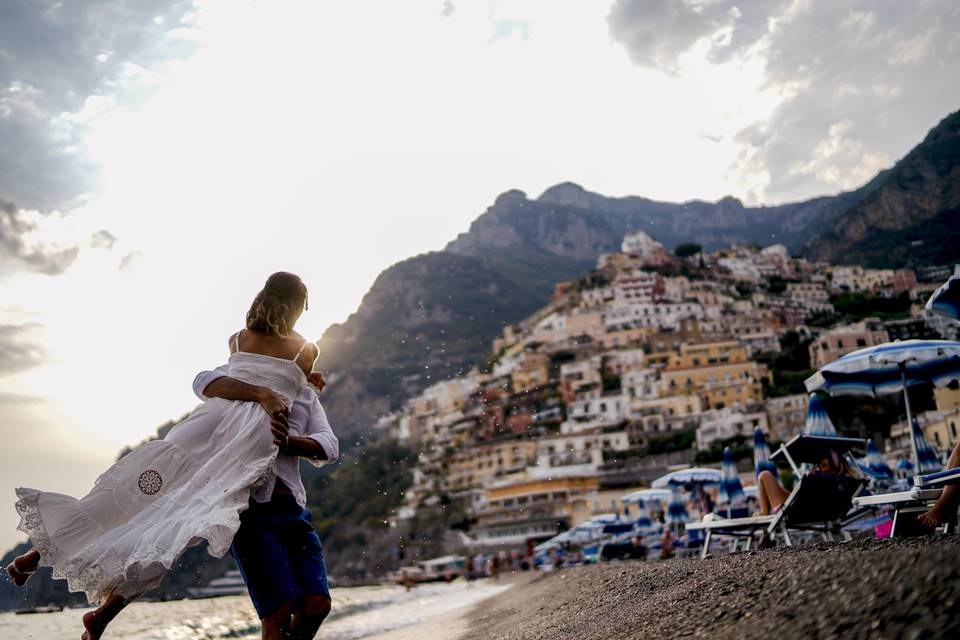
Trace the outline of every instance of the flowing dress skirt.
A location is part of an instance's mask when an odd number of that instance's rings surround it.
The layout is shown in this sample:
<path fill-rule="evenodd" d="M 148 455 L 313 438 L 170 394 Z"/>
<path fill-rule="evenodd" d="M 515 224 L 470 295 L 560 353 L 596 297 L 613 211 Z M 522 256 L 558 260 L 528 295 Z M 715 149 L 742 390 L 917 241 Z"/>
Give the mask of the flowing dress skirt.
<path fill-rule="evenodd" d="M 183 550 L 206 540 L 210 554 L 220 558 L 229 548 L 240 523 L 239 514 L 247 507 L 251 490 L 276 481 L 272 471 L 277 452 L 269 427 L 269 418 L 258 403 L 209 399 L 162 439 L 143 444 L 119 460 L 98 478 L 92 490 L 82 498 L 19 487 L 16 507 L 22 518 L 18 528 L 28 534 L 41 556 L 41 566 L 52 566 L 54 577 L 67 580 L 69 591 L 84 591 L 91 602 L 101 602 L 111 595 L 134 597 L 156 586 Z"/>

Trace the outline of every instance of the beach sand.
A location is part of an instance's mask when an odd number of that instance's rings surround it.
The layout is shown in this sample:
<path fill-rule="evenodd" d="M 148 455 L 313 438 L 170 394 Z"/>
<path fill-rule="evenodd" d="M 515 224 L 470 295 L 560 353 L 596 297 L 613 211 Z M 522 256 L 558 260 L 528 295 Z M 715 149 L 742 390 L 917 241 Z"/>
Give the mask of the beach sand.
<path fill-rule="evenodd" d="M 714 640 L 730 639 L 857 638 L 960 638 L 960 538 L 932 536 L 919 539 L 874 541 L 864 540 L 747 552 L 700 559 L 605 564 L 575 568 L 530 578 L 466 611 L 462 610 L 388 636 L 378 636 L 383 640 L 516 640 L 549 639 L 603 640 L 705 637 Z"/>

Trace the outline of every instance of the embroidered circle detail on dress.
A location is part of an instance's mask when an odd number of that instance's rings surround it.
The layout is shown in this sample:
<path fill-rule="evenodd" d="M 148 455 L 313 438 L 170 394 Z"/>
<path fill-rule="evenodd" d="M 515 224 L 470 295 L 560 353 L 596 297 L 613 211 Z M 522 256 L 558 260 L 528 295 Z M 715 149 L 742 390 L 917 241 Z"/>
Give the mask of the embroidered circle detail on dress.
<path fill-rule="evenodd" d="M 138 483 L 139 490 L 147 495 L 154 495 L 158 493 L 162 487 L 163 481 L 160 473 L 155 470 L 148 469 L 139 476 Z"/>

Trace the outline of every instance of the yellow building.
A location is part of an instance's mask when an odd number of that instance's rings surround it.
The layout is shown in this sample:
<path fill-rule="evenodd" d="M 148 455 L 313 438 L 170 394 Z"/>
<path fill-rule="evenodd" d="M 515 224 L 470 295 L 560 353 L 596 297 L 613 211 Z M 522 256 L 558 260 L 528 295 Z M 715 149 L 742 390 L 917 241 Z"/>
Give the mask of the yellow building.
<path fill-rule="evenodd" d="M 694 367 L 683 369 L 669 369 L 661 373 L 661 390 L 664 395 L 699 395 L 703 407 L 718 409 L 732 406 L 738 403 L 744 405 L 753 402 L 759 402 L 762 398 L 762 380 L 769 377 L 769 373 L 764 365 L 754 362 L 738 362 L 724 365 Z"/>
<path fill-rule="evenodd" d="M 495 478 L 513 472 L 522 470 L 536 461 L 537 445 L 532 441 L 510 441 L 502 443 L 488 444 L 460 449 L 453 453 L 447 465 L 444 477 L 444 484 L 448 491 L 462 491 L 484 486 Z"/>
<path fill-rule="evenodd" d="M 960 406 L 952 408 L 949 412 L 936 412 L 938 417 L 924 426 L 924 434 L 928 441 L 943 450 L 952 451 L 960 438 Z"/>
<path fill-rule="evenodd" d="M 550 360 L 547 355 L 535 352 L 528 352 L 523 354 L 520 361 L 510 374 L 513 392 L 518 392 L 545 384 L 549 381 L 549 370 Z"/>
<path fill-rule="evenodd" d="M 474 533 L 479 544 L 484 546 L 522 548 L 530 541 L 539 542 L 575 525 L 578 519 L 591 512 L 591 496 L 597 493 L 598 479 L 594 476 L 532 478 L 524 476 L 515 480 L 490 487 L 485 491 L 485 506 L 476 512 L 477 523 Z"/>

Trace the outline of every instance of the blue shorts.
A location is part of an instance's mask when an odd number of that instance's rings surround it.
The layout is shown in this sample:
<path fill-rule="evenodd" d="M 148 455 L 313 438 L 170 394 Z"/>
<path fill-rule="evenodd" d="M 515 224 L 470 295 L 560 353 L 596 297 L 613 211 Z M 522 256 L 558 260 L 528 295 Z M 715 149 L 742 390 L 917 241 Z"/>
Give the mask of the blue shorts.
<path fill-rule="evenodd" d="M 250 597 L 260 620 L 274 613 L 285 604 L 299 604 L 307 595 L 322 595 L 330 599 L 330 594 L 321 543 L 312 525 L 312 517 L 310 511 L 299 506 L 292 496 L 280 495 L 265 503 L 258 503 L 252 500 L 248 509 L 241 514 L 241 525 L 233 541 L 231 551 L 247 586 Z"/>

